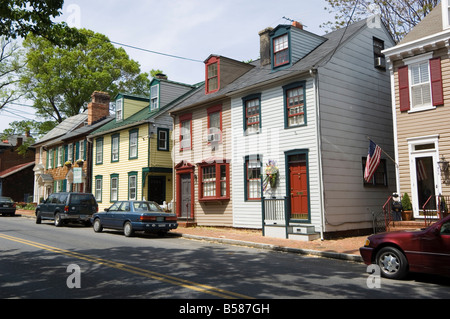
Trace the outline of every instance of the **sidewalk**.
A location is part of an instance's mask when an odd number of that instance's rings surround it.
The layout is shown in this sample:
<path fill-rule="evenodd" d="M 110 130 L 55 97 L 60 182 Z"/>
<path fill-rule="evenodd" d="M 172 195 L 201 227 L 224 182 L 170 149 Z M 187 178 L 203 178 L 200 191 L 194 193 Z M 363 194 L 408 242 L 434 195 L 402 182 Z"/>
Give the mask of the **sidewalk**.
<path fill-rule="evenodd" d="M 353 237 L 331 240 L 316 240 L 307 242 L 277 238 L 273 238 L 262 236 L 261 230 L 206 227 L 198 226 L 188 228 L 180 227 L 170 232 L 170 234 L 176 234 L 183 237 L 196 240 L 201 240 L 236 245 L 244 246 L 277 251 L 310 255 L 354 261 L 362 263 L 362 259 L 359 253 L 359 248 L 364 245 L 364 242 L 367 236 Z M 31 218 L 35 217 L 34 211 L 17 210 L 16 215 Z"/>

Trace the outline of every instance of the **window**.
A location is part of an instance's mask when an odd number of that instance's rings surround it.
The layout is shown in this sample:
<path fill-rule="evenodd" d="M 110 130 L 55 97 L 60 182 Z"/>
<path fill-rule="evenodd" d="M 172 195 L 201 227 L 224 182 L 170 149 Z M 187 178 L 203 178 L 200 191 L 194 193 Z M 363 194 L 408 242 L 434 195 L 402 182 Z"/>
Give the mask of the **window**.
<path fill-rule="evenodd" d="M 216 162 L 214 163 L 203 163 L 199 164 L 199 181 L 200 179 L 199 199 L 200 201 L 217 200 L 228 200 L 230 195 L 229 187 L 230 183 L 229 176 L 229 163 L 220 163 Z"/>
<path fill-rule="evenodd" d="M 245 196 L 245 200 L 261 200 L 261 170 L 262 164 L 259 156 L 247 156 L 245 159 L 244 172 L 246 189 Z"/>
<path fill-rule="evenodd" d="M 47 169 L 52 168 L 53 168 L 53 151 L 52 149 L 47 151 Z"/>
<path fill-rule="evenodd" d="M 211 56 L 205 63 L 205 88 L 206 94 L 212 93 L 218 91 L 220 88 L 220 61 L 219 57 L 215 56 Z"/>
<path fill-rule="evenodd" d="M 113 174 L 111 175 L 110 184 L 110 201 L 113 202 L 117 201 L 118 199 L 118 181 L 119 177 L 118 174 Z"/>
<path fill-rule="evenodd" d="M 283 87 L 284 92 L 285 104 L 285 128 L 292 127 L 300 126 L 306 124 L 305 94 L 304 83 L 303 82 L 299 83 L 296 83 Z"/>
<path fill-rule="evenodd" d="M 221 142 L 222 140 L 222 107 L 223 106 L 219 105 L 217 106 L 211 107 L 207 109 L 208 119 L 208 143 Z"/>
<path fill-rule="evenodd" d="M 384 50 L 384 41 L 376 38 L 374 36 L 373 41 L 374 63 L 374 67 L 384 70 L 386 69 L 386 65 L 385 58 L 384 54 L 382 54 L 382 50 Z"/>
<path fill-rule="evenodd" d="M 63 146 L 59 146 L 57 150 L 57 167 L 60 167 L 64 165 L 64 157 Z"/>
<path fill-rule="evenodd" d="M 96 141 L 96 164 L 102 164 L 103 162 L 103 138 L 98 138 Z"/>
<path fill-rule="evenodd" d="M 448 0 L 443 0 L 441 1 L 442 9 L 443 28 L 444 30 L 447 29 L 450 27 L 450 4 Z"/>
<path fill-rule="evenodd" d="M 256 94 L 243 98 L 244 112 L 244 130 L 245 134 L 249 134 L 256 133 L 260 132 L 261 125 L 260 108 L 260 94 Z"/>
<path fill-rule="evenodd" d="M 79 155 L 78 159 L 86 160 L 85 155 L 85 141 L 80 141 L 79 144 Z"/>
<path fill-rule="evenodd" d="M 137 198 L 137 172 L 130 172 L 128 175 L 128 199 L 131 200 L 136 200 Z"/>
<path fill-rule="evenodd" d="M 444 104 L 443 95 L 441 60 L 440 58 L 432 58 L 433 53 L 428 53 L 410 58 L 404 59 L 405 66 L 398 68 L 398 75 L 399 96 L 400 104 L 400 112 L 407 111 L 411 112 L 428 110 Z"/>
<path fill-rule="evenodd" d="M 180 150 L 188 150 L 192 148 L 192 137 L 191 133 L 192 127 L 192 114 L 186 114 L 181 116 L 180 117 Z"/>
<path fill-rule="evenodd" d="M 119 160 L 119 134 L 114 134 L 116 135 L 112 135 L 111 140 L 111 162 L 118 162 Z"/>
<path fill-rule="evenodd" d="M 150 101 L 150 109 L 151 111 L 155 110 L 159 108 L 159 84 L 155 84 L 157 85 L 153 85 L 150 89 L 150 96 L 151 94 Z"/>
<path fill-rule="evenodd" d="M 169 129 L 166 129 L 158 128 L 157 133 L 158 136 L 157 149 L 161 151 L 169 151 Z"/>
<path fill-rule="evenodd" d="M 98 202 L 101 202 L 102 200 L 102 191 L 103 177 L 100 175 L 96 176 L 95 177 L 95 197 Z"/>
<path fill-rule="evenodd" d="M 123 119 L 123 99 L 118 99 L 116 102 L 116 121 L 122 121 Z"/>
<path fill-rule="evenodd" d="M 387 177 L 386 159 L 381 159 L 378 167 L 373 176 L 371 181 L 368 182 L 363 179 L 364 181 L 364 185 L 367 186 L 388 186 Z M 363 175 L 364 176 L 365 167 L 366 165 L 367 157 L 363 157 L 362 161 Z"/>
<path fill-rule="evenodd" d="M 135 130 L 131 130 L 129 133 L 129 159 L 133 159 L 138 158 L 138 131 L 137 129 Z"/>
<path fill-rule="evenodd" d="M 273 51 L 274 65 L 275 67 L 287 64 L 289 63 L 289 36 L 288 34 L 284 34 L 284 35 L 277 37 L 273 39 Z"/>
<path fill-rule="evenodd" d="M 65 160 L 72 162 L 72 163 L 74 162 L 73 155 L 73 144 L 69 144 L 68 146 L 67 153 L 67 159 Z"/>

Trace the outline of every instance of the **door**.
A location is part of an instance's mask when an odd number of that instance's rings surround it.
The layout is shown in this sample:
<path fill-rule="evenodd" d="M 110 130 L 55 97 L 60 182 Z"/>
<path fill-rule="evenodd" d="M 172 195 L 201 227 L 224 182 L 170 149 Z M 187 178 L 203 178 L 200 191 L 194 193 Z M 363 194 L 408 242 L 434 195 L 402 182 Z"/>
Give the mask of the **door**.
<path fill-rule="evenodd" d="M 436 211 L 436 188 L 434 172 L 433 157 L 428 156 L 426 157 L 417 157 L 415 161 L 416 169 L 416 175 L 417 187 L 416 191 L 417 195 L 418 211 L 422 211 L 425 204 L 427 210 L 432 210 Z"/>
<path fill-rule="evenodd" d="M 166 192 L 165 177 L 163 176 L 149 176 L 148 181 L 148 200 L 150 201 L 154 201 L 161 205 L 162 205 L 166 198 Z"/>
<path fill-rule="evenodd" d="M 181 175 L 181 183 L 180 187 L 181 195 L 180 193 L 181 203 L 181 218 L 187 218 L 191 217 L 191 178 L 190 174 L 185 174 Z"/>
<path fill-rule="evenodd" d="M 308 184 L 307 163 L 305 154 L 295 155 L 289 156 L 288 161 L 289 167 L 290 197 L 291 215 L 291 219 L 298 220 L 309 220 L 309 201 Z"/>

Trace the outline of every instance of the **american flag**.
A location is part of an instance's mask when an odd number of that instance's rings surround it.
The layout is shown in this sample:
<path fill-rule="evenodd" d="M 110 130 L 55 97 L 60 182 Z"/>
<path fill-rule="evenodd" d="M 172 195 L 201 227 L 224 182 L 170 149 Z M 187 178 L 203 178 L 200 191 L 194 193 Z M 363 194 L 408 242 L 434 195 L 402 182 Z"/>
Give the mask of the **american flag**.
<path fill-rule="evenodd" d="M 364 180 L 365 178 L 366 182 L 370 182 L 373 176 L 379 165 L 381 157 L 381 148 L 376 144 L 372 141 L 370 140 L 369 150 L 366 163 L 364 175 Z"/>

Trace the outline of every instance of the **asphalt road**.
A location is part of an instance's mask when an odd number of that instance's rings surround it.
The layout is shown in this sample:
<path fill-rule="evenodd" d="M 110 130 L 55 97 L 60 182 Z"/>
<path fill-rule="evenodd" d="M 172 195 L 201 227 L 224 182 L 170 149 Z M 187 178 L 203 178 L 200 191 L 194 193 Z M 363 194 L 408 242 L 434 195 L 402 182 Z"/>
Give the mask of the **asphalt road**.
<path fill-rule="evenodd" d="M 38 226 L 32 219 L 16 217 L 0 217 L 0 298 L 39 299 L 107 298 L 134 299 L 175 299 L 182 300 L 217 299 L 261 300 L 272 299 L 370 299 L 374 298 L 441 299 L 450 299 L 450 281 L 442 277 L 423 275 L 413 275 L 404 281 L 396 281 L 376 278 L 368 281 L 369 276 L 366 272 L 366 266 L 360 263 L 313 257 L 198 241 L 177 237 L 160 238 L 152 235 L 138 235 L 132 238 L 127 238 L 117 231 L 106 231 L 96 233 L 90 228 L 75 225 L 57 228 L 47 221 Z"/>

